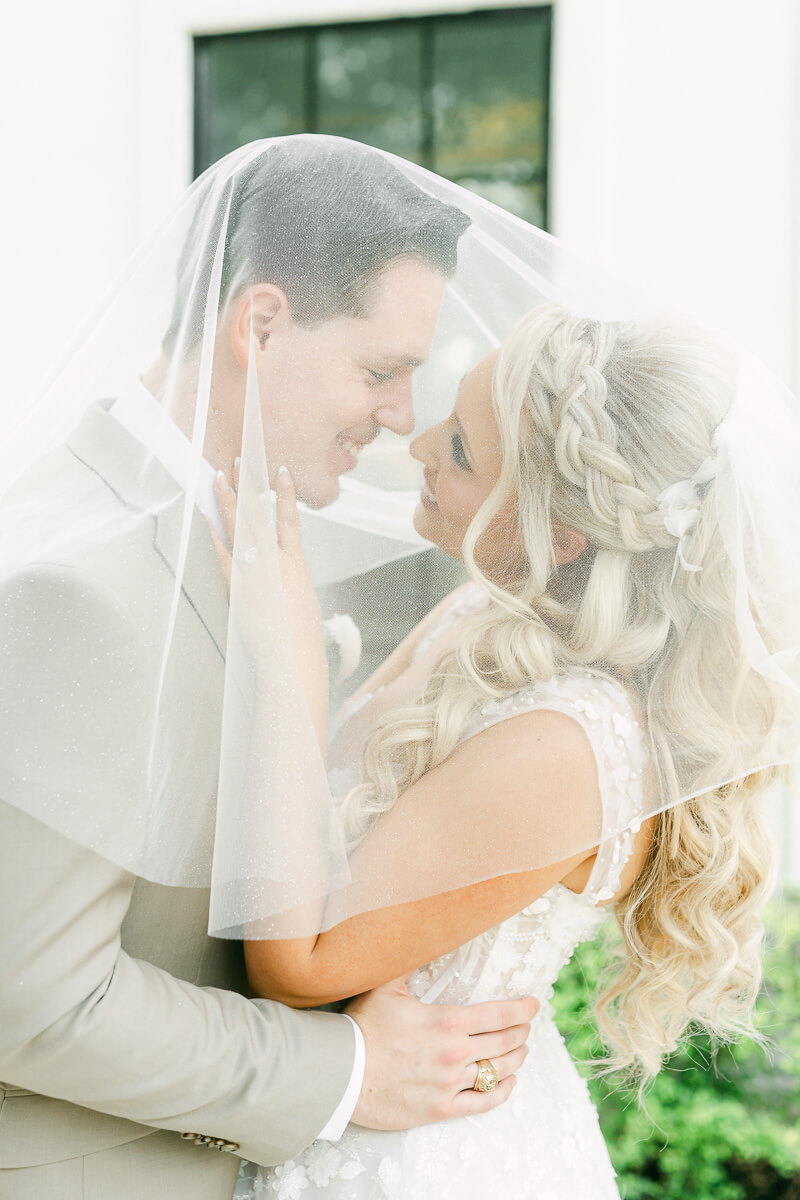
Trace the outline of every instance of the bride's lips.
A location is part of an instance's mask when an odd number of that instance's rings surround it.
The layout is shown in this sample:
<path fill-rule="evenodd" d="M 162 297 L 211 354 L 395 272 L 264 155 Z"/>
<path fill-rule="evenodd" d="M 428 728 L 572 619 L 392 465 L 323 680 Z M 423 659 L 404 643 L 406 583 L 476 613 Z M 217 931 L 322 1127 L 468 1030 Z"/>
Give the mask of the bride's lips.
<path fill-rule="evenodd" d="M 423 482 L 420 493 L 420 499 L 423 507 L 429 510 L 437 510 L 438 506 L 432 491 L 426 479 Z"/>

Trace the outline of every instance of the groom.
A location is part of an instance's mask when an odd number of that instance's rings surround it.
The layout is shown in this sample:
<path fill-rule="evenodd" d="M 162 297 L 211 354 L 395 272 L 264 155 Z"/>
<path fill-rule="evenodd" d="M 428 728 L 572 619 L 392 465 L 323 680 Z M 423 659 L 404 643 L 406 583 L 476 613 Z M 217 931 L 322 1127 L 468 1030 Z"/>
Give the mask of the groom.
<path fill-rule="evenodd" d="M 135 708 L 155 615 L 168 607 L 180 552 L 182 489 L 191 450 L 180 429 L 191 429 L 191 388 L 178 381 L 169 452 L 152 435 L 162 415 L 157 402 L 178 350 L 190 361 L 197 265 L 184 261 L 163 356 L 114 400 L 92 406 L 70 440 L 24 478 L 14 498 L 53 519 L 73 499 L 99 540 L 82 542 L 79 559 L 53 553 L 8 570 L 0 582 L 0 1074 L 0 1191 L 1 1200 L 231 1200 L 240 1156 L 265 1165 L 285 1161 L 317 1137 L 339 1138 L 349 1119 L 373 1128 L 401 1128 L 495 1106 L 508 1096 L 507 1083 L 485 1097 L 471 1091 L 464 1075 L 478 1058 L 500 1058 L 526 1040 L 533 1000 L 456 1009 L 422 1005 L 391 984 L 355 1001 L 348 1015 L 303 1012 L 248 998 L 241 946 L 207 935 L 209 894 L 205 888 L 160 886 L 90 849 L 92 828 L 124 809 L 144 714 Z M 286 463 L 305 502 L 320 507 L 336 497 L 339 476 L 383 426 L 403 434 L 413 427 L 410 376 L 429 351 L 446 275 L 451 271 L 465 218 L 376 170 L 374 157 L 343 148 L 323 195 L 331 231 L 349 229 L 361 258 L 329 236 L 304 252 L 288 234 L 303 228 L 309 205 L 297 182 L 323 175 L 330 160 L 306 162 L 299 176 L 253 167 L 231 209 L 226 272 L 232 289 L 217 328 L 204 470 L 229 472 L 241 439 L 241 396 L 252 343 L 263 394 L 282 398 L 263 412 L 271 467 Z M 174 629 L 180 654 L 162 681 L 170 761 L 177 763 L 175 812 L 182 812 L 187 842 L 213 826 L 227 617 L 225 587 L 206 520 L 218 520 L 208 489 L 200 488 Z M 420 240 L 421 215 L 430 227 Z"/>

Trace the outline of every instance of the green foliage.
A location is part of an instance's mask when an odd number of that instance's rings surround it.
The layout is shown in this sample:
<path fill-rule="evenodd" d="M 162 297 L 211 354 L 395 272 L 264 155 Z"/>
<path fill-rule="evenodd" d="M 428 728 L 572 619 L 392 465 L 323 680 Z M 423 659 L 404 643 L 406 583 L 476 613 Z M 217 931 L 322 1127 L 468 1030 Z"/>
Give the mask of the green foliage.
<path fill-rule="evenodd" d="M 771 1044 L 767 1051 L 752 1040 L 720 1048 L 715 1055 L 707 1036 L 697 1036 L 671 1057 L 646 1095 L 646 1113 L 635 1097 L 612 1076 L 592 1076 L 590 1062 L 602 1053 L 592 1017 L 592 1000 L 602 968 L 608 963 L 609 940 L 583 944 L 560 976 L 553 1004 L 556 1020 L 580 1069 L 587 1075 L 624 1200 L 800 1200 L 800 892 L 775 900 L 767 913 L 769 936 L 765 959 L 765 985 L 756 1008 L 755 1025 Z"/>

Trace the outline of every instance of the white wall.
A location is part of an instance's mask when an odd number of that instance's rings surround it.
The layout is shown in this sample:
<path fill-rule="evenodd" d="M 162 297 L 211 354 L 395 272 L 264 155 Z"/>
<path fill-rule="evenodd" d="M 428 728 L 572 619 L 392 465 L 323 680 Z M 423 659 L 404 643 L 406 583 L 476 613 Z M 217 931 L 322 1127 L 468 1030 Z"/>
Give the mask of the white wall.
<path fill-rule="evenodd" d="M 3 241 L 2 329 L 4 369 L 3 408 L 26 401 L 97 306 L 101 294 L 132 249 L 137 221 L 131 150 L 135 95 L 128 6 L 99 0 L 75 0 L 71 4 L 16 5 L 5 13 L 0 65 L 0 111 L 3 115 L 4 177 L 0 200 Z"/>
<path fill-rule="evenodd" d="M 800 58 L 793 38 L 793 0 L 668 0 L 560 0 L 556 9 L 558 25 L 554 111 L 554 232 L 633 272 L 658 281 L 660 287 L 686 300 L 698 314 L 726 327 L 789 380 L 793 371 L 793 301 L 793 143 L 798 118 L 793 87 Z"/>
<path fill-rule="evenodd" d="M 793 216 L 792 166 L 800 160 L 796 98 L 791 95 L 800 56 L 791 0 L 605 0 L 555 0 L 556 23 L 553 108 L 552 215 L 554 231 L 628 272 L 645 273 L 692 302 L 699 312 L 740 336 L 788 379 L 792 373 L 800 276 L 800 218 Z M 6 337 L 4 406 L 28 400 L 88 320 L 126 258 L 186 185 L 191 171 L 191 33 L 301 22 L 507 6 L 514 0 L 287 0 L 74 0 L 68 5 L 49 0 L 43 5 L 16 5 L 6 17 L 0 71 L 0 110 L 5 114 L 6 184 L 0 210 L 7 231 L 2 327 Z"/>

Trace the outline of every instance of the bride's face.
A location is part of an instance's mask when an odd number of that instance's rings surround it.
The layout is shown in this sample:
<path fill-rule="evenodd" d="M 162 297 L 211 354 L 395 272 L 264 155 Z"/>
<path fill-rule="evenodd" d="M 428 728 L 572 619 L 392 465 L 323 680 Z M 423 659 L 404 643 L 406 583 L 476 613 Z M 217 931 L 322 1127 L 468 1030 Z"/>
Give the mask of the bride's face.
<path fill-rule="evenodd" d="M 500 438 L 492 407 L 492 379 L 499 350 L 482 359 L 462 380 L 451 416 L 412 441 L 409 452 L 424 466 L 424 482 L 413 521 L 418 533 L 456 559 L 461 560 L 464 537 L 472 520 L 497 483 L 503 465 Z M 511 499 L 497 515 L 477 543 L 474 558 L 484 574 L 499 581 L 517 574 L 526 561 L 518 535 L 516 501 Z"/>

